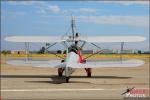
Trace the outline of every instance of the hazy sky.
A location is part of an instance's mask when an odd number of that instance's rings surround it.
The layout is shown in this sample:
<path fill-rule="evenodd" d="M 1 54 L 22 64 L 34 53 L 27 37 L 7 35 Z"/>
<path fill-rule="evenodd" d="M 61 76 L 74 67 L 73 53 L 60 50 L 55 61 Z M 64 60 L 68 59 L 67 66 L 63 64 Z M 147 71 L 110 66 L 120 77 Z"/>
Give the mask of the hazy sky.
<path fill-rule="evenodd" d="M 8 36 L 19 35 L 61 35 L 65 34 L 70 26 L 70 19 L 71 19 L 70 15 L 73 14 L 76 18 L 76 26 L 77 32 L 87 36 L 90 35 L 108 35 L 106 36 L 115 35 L 137 35 L 146 37 L 147 39 L 146 41 L 138 43 L 125 43 L 125 49 L 148 50 L 149 32 L 149 5 L 148 1 L 45 1 L 47 2 L 41 1 L 29 1 L 31 2 L 23 1 L 1 1 L 1 43 L 2 50 L 7 49 L 7 50 L 14 49 L 12 50 L 19 49 L 24 49 L 24 45 L 21 43 L 12 43 L 4 41 L 4 38 Z M 99 46 L 106 48 L 112 49 L 112 48 L 116 49 L 120 49 L 119 43 L 100 43 Z M 43 44 L 31 44 L 32 49 L 39 49 Z M 58 49 L 63 48 L 59 45 L 57 45 L 51 49 Z M 88 44 L 85 49 L 89 48 Z"/>

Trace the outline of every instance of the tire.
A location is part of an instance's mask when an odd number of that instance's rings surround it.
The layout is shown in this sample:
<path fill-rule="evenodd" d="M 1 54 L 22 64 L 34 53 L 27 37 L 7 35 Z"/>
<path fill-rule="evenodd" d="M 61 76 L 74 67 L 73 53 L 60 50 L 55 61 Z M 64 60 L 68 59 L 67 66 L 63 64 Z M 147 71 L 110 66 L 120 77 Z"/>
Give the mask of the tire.
<path fill-rule="evenodd" d="M 69 77 L 66 77 L 66 83 L 69 83 Z"/>
<path fill-rule="evenodd" d="M 61 77 L 62 77 L 63 73 L 63 69 L 59 68 L 58 69 L 58 76 Z"/>
<path fill-rule="evenodd" d="M 91 77 L 91 73 L 87 73 L 87 77 Z"/>
<path fill-rule="evenodd" d="M 58 76 L 61 77 L 62 77 L 62 73 L 60 72 L 58 72 Z"/>

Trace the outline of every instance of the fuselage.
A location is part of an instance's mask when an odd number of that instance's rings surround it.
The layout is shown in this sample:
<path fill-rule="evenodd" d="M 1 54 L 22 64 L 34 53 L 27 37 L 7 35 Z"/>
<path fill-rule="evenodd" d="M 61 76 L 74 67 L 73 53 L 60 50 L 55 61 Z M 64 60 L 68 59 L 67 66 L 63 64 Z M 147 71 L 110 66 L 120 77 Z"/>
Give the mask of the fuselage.
<path fill-rule="evenodd" d="M 71 69 L 71 65 L 77 63 L 83 63 L 83 57 L 82 57 L 80 48 L 74 45 L 73 45 L 68 48 L 68 52 L 66 58 L 66 62 L 65 73 L 66 77 L 68 77 L 76 70 L 72 68 Z"/>

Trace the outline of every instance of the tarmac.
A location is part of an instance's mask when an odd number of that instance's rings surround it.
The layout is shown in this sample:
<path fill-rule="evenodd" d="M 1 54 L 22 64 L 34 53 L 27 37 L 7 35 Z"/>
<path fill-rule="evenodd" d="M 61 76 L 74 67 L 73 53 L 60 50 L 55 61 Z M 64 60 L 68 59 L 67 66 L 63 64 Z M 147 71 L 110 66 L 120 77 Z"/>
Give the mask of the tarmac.
<path fill-rule="evenodd" d="M 100 99 L 104 100 L 105 99 L 124 99 L 125 95 L 121 95 L 122 93 L 126 91 L 127 88 L 131 88 L 134 87 L 138 89 L 149 89 L 149 58 L 141 59 L 145 61 L 145 64 L 141 66 L 137 67 L 129 68 L 102 68 L 92 69 L 92 77 L 88 78 L 84 69 L 77 69 L 71 76 L 70 81 L 69 83 L 65 83 L 65 77 L 58 77 L 57 73 L 57 69 L 53 68 L 45 68 L 25 67 L 19 66 L 19 67 L 6 64 L 5 61 L 9 58 L 2 57 L 1 62 L 1 99 L 4 100 L 10 99 L 14 100 L 16 99 L 20 100 L 27 99 L 33 100 L 58 99 L 66 99 L 70 100 L 77 99 L 89 99 L 93 100 L 96 99 Z"/>

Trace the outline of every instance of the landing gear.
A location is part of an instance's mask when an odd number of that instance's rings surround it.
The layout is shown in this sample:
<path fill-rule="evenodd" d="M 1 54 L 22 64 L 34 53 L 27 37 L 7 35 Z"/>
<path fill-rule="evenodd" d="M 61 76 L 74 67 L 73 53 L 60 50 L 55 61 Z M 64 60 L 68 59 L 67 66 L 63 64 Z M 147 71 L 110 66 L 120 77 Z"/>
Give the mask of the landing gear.
<path fill-rule="evenodd" d="M 85 68 L 87 75 L 87 77 L 91 77 L 91 68 Z"/>
<path fill-rule="evenodd" d="M 64 69 L 62 68 L 58 68 L 58 76 L 61 77 L 62 77 Z"/>
<path fill-rule="evenodd" d="M 59 77 L 62 77 L 62 73 L 60 72 L 58 73 Z"/>
<path fill-rule="evenodd" d="M 91 73 L 87 73 L 87 77 L 91 77 Z"/>
<path fill-rule="evenodd" d="M 58 76 L 61 77 L 62 77 L 63 73 L 63 71 L 66 69 L 62 68 L 58 68 Z M 65 77 L 66 83 L 69 83 L 69 78 L 70 80 L 69 76 L 67 76 Z"/>
<path fill-rule="evenodd" d="M 66 83 L 69 83 L 69 77 L 66 77 Z"/>

